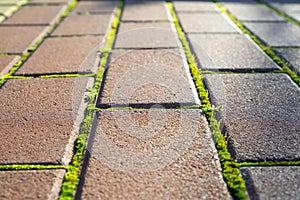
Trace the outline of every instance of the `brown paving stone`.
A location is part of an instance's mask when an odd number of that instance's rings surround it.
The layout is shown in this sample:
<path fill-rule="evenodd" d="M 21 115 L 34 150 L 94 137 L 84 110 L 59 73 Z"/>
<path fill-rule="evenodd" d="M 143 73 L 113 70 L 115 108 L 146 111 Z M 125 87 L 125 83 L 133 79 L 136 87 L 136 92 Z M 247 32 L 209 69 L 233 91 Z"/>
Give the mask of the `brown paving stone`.
<path fill-rule="evenodd" d="M 221 74 L 207 75 L 205 77 L 205 82 L 209 90 L 212 103 L 216 106 L 222 106 L 221 117 L 225 125 L 225 129 L 229 137 L 229 148 L 235 160 L 242 161 L 280 161 L 284 160 L 291 161 L 300 159 L 300 148 L 299 144 L 300 140 L 300 88 L 285 74 Z"/>
<path fill-rule="evenodd" d="M 76 135 L 78 131 L 74 121 L 76 115 L 86 87 L 86 82 L 89 78 L 54 78 L 52 79 L 20 79 L 9 80 L 0 88 L 0 128 L 1 126 L 0 135 L 1 140 L 0 145 L 3 150 L 0 156 L 0 163 L 45 163 L 68 164 L 73 147 L 68 146 L 74 142 L 73 139 Z"/>
<path fill-rule="evenodd" d="M 40 38 L 41 38 L 41 34 L 45 28 L 44 26 L 24 27 L 4 27 L 0 26 L 0 53 L 22 53 L 25 51 Z"/>
<path fill-rule="evenodd" d="M 87 15 L 89 16 L 83 15 L 72 15 L 64 19 L 64 20 L 55 30 L 52 35 L 75 35 L 96 34 L 105 34 L 110 22 L 111 17 L 110 13 L 106 15 Z"/>
<path fill-rule="evenodd" d="M 135 51 L 114 52 L 110 60 L 108 70 L 105 78 L 103 90 L 100 94 L 99 105 L 102 107 L 131 105 L 132 106 L 148 106 L 154 104 L 161 104 L 169 107 L 183 105 L 195 105 L 196 98 L 191 85 L 187 77 L 182 58 L 178 51 L 158 50 L 133 50 Z"/>
<path fill-rule="evenodd" d="M 16 64 L 20 59 L 20 57 L 18 56 L 0 56 L 0 77 L 7 73 L 8 73 L 9 69 L 13 67 L 15 63 Z"/>
<path fill-rule="evenodd" d="M 223 179 L 217 153 L 215 149 L 207 123 L 200 110 L 168 110 L 100 111 L 98 117 L 98 123 L 95 132 L 93 145 L 90 151 L 91 155 L 84 178 L 84 182 L 81 199 L 153 199 L 178 199 L 182 198 L 191 199 L 205 198 L 210 199 L 231 199 Z"/>
<path fill-rule="evenodd" d="M 54 4 L 65 3 L 69 3 L 73 1 L 71 0 L 30 0 L 29 4 L 34 3 L 34 4 L 39 3 L 44 4 L 45 3 L 49 3 L 47 4 L 51 3 L 49 4 L 54 3 L 52 4 L 56 3 Z"/>
<path fill-rule="evenodd" d="M 74 8 L 73 12 L 110 12 L 117 8 L 119 1 L 115 1 L 114 0 L 110 1 L 82 1 L 78 2 L 77 6 Z"/>
<path fill-rule="evenodd" d="M 176 34 L 171 28 L 171 24 L 167 22 L 162 22 L 158 23 L 122 23 L 119 28 L 119 29 L 115 43 L 115 48 L 161 48 L 178 47 L 177 41 L 175 35 Z"/>
<path fill-rule="evenodd" d="M 0 187 L 0 198 L 3 199 L 57 199 L 59 195 L 60 189 L 60 185 L 61 185 L 64 173 L 64 170 L 42 170 L 38 171 L 34 170 L 24 171 L 0 171 L 0 180 L 1 178 Z"/>
<path fill-rule="evenodd" d="M 178 16 L 185 32 L 190 33 L 236 33 L 238 32 L 234 25 L 227 20 L 226 19 L 221 13 L 178 13 Z"/>
<path fill-rule="evenodd" d="M 28 24 L 39 24 L 45 25 L 52 24 L 54 23 L 65 8 L 62 6 L 57 5 L 59 6 L 26 6 L 20 9 L 20 10 L 7 20 L 2 23 L 5 24 L 23 24 L 21 25 Z"/>
<path fill-rule="evenodd" d="M 210 12 L 214 12 L 219 11 L 213 2 L 209 2 L 203 1 L 204 2 L 198 1 L 176 1 L 178 0 L 174 1 L 174 6 L 176 11 L 181 12 L 186 12 L 197 11 L 201 12 L 205 11 L 205 12 L 209 11 Z"/>
<path fill-rule="evenodd" d="M 125 5 L 121 20 L 124 21 L 147 21 L 164 20 L 168 20 L 167 12 L 166 11 L 165 2 L 157 1 L 144 1 L 132 2 L 128 1 L 130 2 L 125 2 Z"/>
<path fill-rule="evenodd" d="M 53 38 L 49 38 L 45 40 L 42 44 L 24 64 L 17 72 L 16 74 L 22 75 L 23 74 L 63 73 L 90 72 L 95 71 L 96 63 L 96 57 L 91 57 L 89 56 L 94 55 L 102 41 L 102 36 L 90 36 L 88 37 L 75 37 Z M 86 65 L 86 62 L 92 62 L 91 65 Z"/>

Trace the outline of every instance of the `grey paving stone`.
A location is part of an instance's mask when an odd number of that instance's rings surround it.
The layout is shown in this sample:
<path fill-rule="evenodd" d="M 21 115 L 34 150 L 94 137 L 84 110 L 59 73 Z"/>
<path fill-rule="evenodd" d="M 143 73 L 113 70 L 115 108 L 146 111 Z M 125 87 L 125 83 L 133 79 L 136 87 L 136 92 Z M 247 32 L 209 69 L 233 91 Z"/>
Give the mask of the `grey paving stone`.
<path fill-rule="evenodd" d="M 179 51 L 159 50 L 131 50 L 133 51 L 114 52 L 110 60 L 107 73 L 105 78 L 103 90 L 100 94 L 98 105 L 102 107 L 113 106 L 147 106 L 151 106 L 154 104 L 159 104 L 163 106 L 195 105 L 195 101 L 192 90 L 192 87 L 186 74 L 182 58 L 178 52 Z"/>
<path fill-rule="evenodd" d="M 125 2 L 125 5 L 124 10 L 122 14 L 121 20 L 124 21 L 151 21 L 164 20 L 168 20 L 168 19 L 165 2 L 157 1 L 146 1 L 132 2 L 128 1 L 130 2 Z"/>
<path fill-rule="evenodd" d="M 73 143 L 75 138 L 78 133 L 77 115 L 80 103 L 82 102 L 88 78 L 82 78 L 78 79 L 70 78 L 49 78 L 45 79 L 19 79 L 9 80 L 0 88 L 0 127 L 1 147 L 4 151 L 0 155 L 0 164 L 15 163 L 39 163 L 68 164 L 73 154 Z"/>
<path fill-rule="evenodd" d="M 289 16 L 295 19 L 300 22 L 300 10 L 297 12 L 292 12 L 288 13 Z"/>
<path fill-rule="evenodd" d="M 286 20 L 265 6 L 261 4 L 257 3 L 241 3 L 231 2 L 229 3 L 225 3 L 224 5 L 238 20 L 245 21 L 284 21 Z"/>
<path fill-rule="evenodd" d="M 178 16 L 185 32 L 190 33 L 236 33 L 238 32 L 236 28 L 233 27 L 235 26 L 228 21 L 221 13 L 178 13 Z"/>
<path fill-rule="evenodd" d="M 251 199 L 299 199 L 300 187 L 299 188 L 300 182 L 300 166 L 278 166 L 276 167 L 247 167 L 241 168 L 241 172 L 243 177 L 246 181 L 246 183 L 248 194 Z"/>
<path fill-rule="evenodd" d="M 0 56 L 0 77 L 4 75 L 9 72 L 9 71 L 20 59 L 20 57 L 18 56 Z"/>
<path fill-rule="evenodd" d="M 51 4 L 58 4 L 69 3 L 73 1 L 71 0 L 30 0 L 29 4 L 38 4 L 36 3 L 41 4 L 46 4 L 44 3 Z"/>
<path fill-rule="evenodd" d="M 280 69 L 275 63 L 252 42 L 250 40 L 247 36 L 238 34 L 189 34 L 188 37 L 190 41 L 198 61 L 199 61 L 201 69 L 210 70 L 231 70 L 250 71 L 254 70 L 259 71 L 273 70 Z"/>
<path fill-rule="evenodd" d="M 0 187 L 0 198 L 3 199 L 57 199 L 59 195 L 60 189 L 60 185 L 61 185 L 64 173 L 64 170 L 28 170 L 24 171 L 0 171 L 0 180 L 1 178 Z"/>
<path fill-rule="evenodd" d="M 41 34 L 45 28 L 44 26 L 24 27 L 8 27 L 0 26 L 0 53 L 22 53 L 25 51 L 39 39 L 41 38 Z"/>
<path fill-rule="evenodd" d="M 84 178 L 83 190 L 81 194 L 81 199 L 118 199 L 122 198 L 135 199 L 177 199 L 183 197 L 189 199 L 195 199 L 201 197 L 223 199 L 231 199 L 222 177 L 221 170 L 217 154 L 209 130 L 208 125 L 205 119 L 198 110 L 136 110 L 134 111 L 99 111 L 98 116 L 97 125 L 94 136 L 94 141 L 88 166 Z"/>
<path fill-rule="evenodd" d="M 218 11 L 218 9 L 213 2 L 199 1 L 173 1 L 174 6 L 176 11 L 179 12 L 214 12 Z"/>
<path fill-rule="evenodd" d="M 3 24 L 12 24 L 23 25 L 27 24 L 46 25 L 53 24 L 58 18 L 65 8 L 66 7 L 64 7 L 60 5 L 53 5 L 51 6 L 26 6 L 17 11 L 15 14 L 5 21 L 4 20 Z"/>
<path fill-rule="evenodd" d="M 102 15 L 87 15 L 89 16 L 83 15 L 72 15 L 67 17 L 55 30 L 52 35 L 58 36 L 62 35 L 66 36 L 67 35 L 76 35 L 97 34 L 105 34 L 109 25 L 110 20 L 112 15 L 108 14 L 104 14 Z"/>
<path fill-rule="evenodd" d="M 294 69 L 298 74 L 300 77 L 300 49 L 279 49 L 275 51 L 278 52 L 280 56 L 284 58 L 284 60 L 288 61 L 291 65 L 292 69 Z"/>
<path fill-rule="evenodd" d="M 287 75 L 283 74 L 227 74 L 225 75 L 205 75 L 205 82 L 210 92 L 212 103 L 217 106 L 222 105 L 222 111 L 221 116 L 229 137 L 229 148 L 232 154 L 233 158 L 239 161 L 262 161 L 269 160 L 273 161 L 290 160 L 299 160 L 300 156 L 299 135 L 300 137 L 300 90 Z M 219 120 L 220 116 L 218 113 L 217 117 Z"/>
<path fill-rule="evenodd" d="M 266 23 L 254 23 L 246 22 L 248 23 L 244 23 L 254 34 L 260 38 L 266 43 L 271 46 L 300 46 L 300 27 L 290 23 L 274 23 L 270 22 Z"/>
<path fill-rule="evenodd" d="M 102 41 L 102 36 L 89 36 L 87 37 L 73 37 L 53 38 L 49 38 L 45 40 L 42 44 L 22 66 L 15 74 L 21 75 L 26 74 L 39 74 L 62 73 L 92 72 L 96 71 L 97 65 L 97 57 L 96 53 L 99 49 Z"/>
<path fill-rule="evenodd" d="M 171 24 L 167 22 L 161 22 L 159 23 L 122 23 L 119 29 L 114 47 L 117 48 L 161 48 L 178 47 L 178 43 L 176 39 L 176 34 L 171 28 Z"/>
<path fill-rule="evenodd" d="M 272 2 L 269 2 L 271 6 L 275 7 L 276 9 L 286 12 L 287 14 L 291 12 L 299 12 L 300 10 L 300 1 L 288 1 L 274 2 L 270 1 Z"/>
<path fill-rule="evenodd" d="M 79 1 L 75 8 L 74 8 L 73 12 L 111 12 L 115 9 L 117 8 L 119 1 L 116 1 L 113 0 L 109 1 Z"/>

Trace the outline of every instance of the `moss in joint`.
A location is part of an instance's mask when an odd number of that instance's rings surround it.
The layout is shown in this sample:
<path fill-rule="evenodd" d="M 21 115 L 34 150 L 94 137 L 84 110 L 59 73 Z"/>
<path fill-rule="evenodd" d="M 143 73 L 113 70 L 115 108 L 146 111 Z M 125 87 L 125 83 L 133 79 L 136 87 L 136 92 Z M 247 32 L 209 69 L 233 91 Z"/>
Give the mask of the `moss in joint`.
<path fill-rule="evenodd" d="M 66 167 L 61 165 L 40 165 L 24 164 L 7 164 L 3 165 L 0 165 L 0 171 L 4 171 L 21 170 L 42 170 L 59 169 L 66 169 Z"/>

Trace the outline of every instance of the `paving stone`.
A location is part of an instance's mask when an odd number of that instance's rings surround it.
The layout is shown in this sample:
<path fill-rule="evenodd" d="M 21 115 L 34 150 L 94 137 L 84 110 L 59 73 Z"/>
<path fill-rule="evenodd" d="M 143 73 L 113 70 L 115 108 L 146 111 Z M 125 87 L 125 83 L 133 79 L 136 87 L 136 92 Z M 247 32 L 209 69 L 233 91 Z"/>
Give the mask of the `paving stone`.
<path fill-rule="evenodd" d="M 246 22 L 248 23 L 244 23 L 254 34 L 260 38 L 266 43 L 271 46 L 300 46 L 300 27 L 290 23 L 277 23 L 279 22 L 274 23 L 270 22 L 266 23 L 254 23 Z"/>
<path fill-rule="evenodd" d="M 74 9 L 73 12 L 111 12 L 115 9 L 116 9 L 119 3 L 119 1 L 115 1 L 111 0 L 113 1 L 79 1 L 77 5 Z"/>
<path fill-rule="evenodd" d="M 238 20 L 245 21 L 285 21 L 284 18 L 283 18 L 265 6 L 258 3 L 240 3 L 232 2 L 230 3 L 225 3 L 224 5 Z"/>
<path fill-rule="evenodd" d="M 171 24 L 167 22 L 162 22 L 160 23 L 122 23 L 119 29 L 114 47 L 117 48 L 161 48 L 178 47 L 178 43 L 176 39 L 176 34 L 171 28 Z"/>
<path fill-rule="evenodd" d="M 178 13 L 178 16 L 185 32 L 190 33 L 207 33 L 205 32 L 214 33 L 235 33 L 239 32 L 237 30 L 231 22 L 224 17 L 225 16 L 220 13 Z"/>
<path fill-rule="evenodd" d="M 274 7 L 279 10 L 283 11 L 287 13 L 294 12 L 299 12 L 300 10 L 300 1 L 283 1 L 281 2 L 270 2 L 270 5 Z"/>
<path fill-rule="evenodd" d="M 248 193 L 250 199 L 299 199 L 300 187 L 299 188 L 300 182 L 300 166 L 277 166 L 275 167 L 245 167 L 241 168 L 241 172 L 243 177 L 246 181 L 246 185 Z"/>
<path fill-rule="evenodd" d="M 85 92 L 87 78 L 76 79 L 72 78 L 49 78 L 45 79 L 19 79 L 9 80 L 0 88 L 0 103 L 1 107 L 0 124 L 1 128 L 0 132 L 1 142 L 1 148 L 6 150 L 0 155 L 0 164 L 17 163 L 39 163 L 68 164 L 72 156 L 72 146 L 75 138 L 78 133 L 78 128 L 75 122 L 77 119 L 79 107 Z"/>
<path fill-rule="evenodd" d="M 300 23 L 300 11 L 298 12 L 294 12 L 288 13 L 289 16 L 299 21 Z"/>
<path fill-rule="evenodd" d="M 279 49 L 275 51 L 278 52 L 280 56 L 284 58 L 284 60 L 288 61 L 291 65 L 292 69 L 294 69 L 298 74 L 300 77 L 300 49 Z"/>
<path fill-rule="evenodd" d="M 205 82 L 209 90 L 213 104 L 217 106 L 222 105 L 222 110 L 221 117 L 229 137 L 229 148 L 232 154 L 233 158 L 239 161 L 266 161 L 299 160 L 300 156 L 299 135 L 300 137 L 300 90 L 296 85 L 287 75 L 283 74 L 225 74 L 223 75 L 205 75 Z M 218 113 L 217 117 L 219 120 L 220 116 Z"/>
<path fill-rule="evenodd" d="M 57 4 L 70 3 L 73 1 L 71 0 L 30 0 L 29 4 L 38 4 L 36 3 L 41 4 L 46 4 L 44 3 L 51 4 Z"/>
<path fill-rule="evenodd" d="M 38 74 L 61 73 L 91 72 L 95 71 L 97 67 L 97 63 L 96 52 L 99 48 L 102 41 L 102 36 L 90 36 L 88 37 L 75 37 L 53 38 L 49 38 L 45 40 L 42 44 L 23 65 L 17 72 L 16 74 L 20 75 L 27 74 Z"/>
<path fill-rule="evenodd" d="M 41 34 L 45 28 L 44 26 L 24 27 L 19 27 L 21 26 L 15 27 L 8 27 L 0 26 L 0 39 L 1 43 L 0 48 L 0 53 L 21 53 L 25 51 L 39 39 L 41 38 Z"/>
<path fill-rule="evenodd" d="M 208 2 L 202 1 L 204 2 L 196 1 L 173 1 L 174 6 L 176 11 L 179 12 L 194 12 L 199 11 L 204 12 L 202 11 L 209 12 L 214 12 L 218 11 L 218 10 L 214 3 L 210 2 Z"/>
<path fill-rule="evenodd" d="M 24 171 L 0 171 L 0 180 L 1 178 L 0 187 L 0 198 L 3 199 L 57 199 L 59 195 L 60 190 L 60 186 L 64 175 L 64 170 L 39 170 L 41 171 L 33 170 L 28 170 Z"/>
<path fill-rule="evenodd" d="M 182 59 L 178 51 L 158 50 L 132 50 L 134 51 L 114 52 L 110 60 L 108 70 L 105 78 L 103 91 L 100 94 L 100 106 L 122 106 L 126 105 L 147 107 L 156 104 L 169 107 L 171 106 L 188 105 L 195 105 L 195 101 L 193 90 L 185 71 Z"/>
<path fill-rule="evenodd" d="M 65 8 L 65 7 L 57 5 L 53 6 L 26 6 L 22 8 L 16 13 L 8 19 L 2 23 L 5 24 L 23 24 L 21 25 L 27 24 L 31 24 L 46 25 L 53 24 L 58 18 L 62 12 Z"/>
<path fill-rule="evenodd" d="M 124 198 L 133 199 L 178 199 L 183 197 L 189 199 L 205 198 L 230 199 L 226 186 L 222 177 L 221 170 L 217 154 L 209 130 L 208 125 L 204 117 L 196 110 L 170 110 L 100 111 L 98 114 L 98 123 L 95 131 L 93 147 L 90 151 L 90 158 L 84 178 L 84 183 L 81 195 L 81 199 L 97 199 L 95 198 L 116 199 Z"/>
<path fill-rule="evenodd" d="M 124 10 L 122 14 L 121 20 L 124 21 L 151 21 L 164 20 L 168 20 L 168 19 L 165 2 L 157 1 L 148 1 L 132 2 L 128 1 L 130 2 L 125 2 L 125 5 Z"/>
<path fill-rule="evenodd" d="M 5 15 L 3 16 L 9 17 L 12 13 L 18 9 L 17 6 L 0 6 L 0 15 Z"/>
<path fill-rule="evenodd" d="M 198 60 L 200 64 L 199 67 L 206 70 L 235 70 L 250 71 L 254 70 L 259 71 L 273 70 L 280 69 L 276 64 L 251 41 L 247 36 L 238 34 L 192 34 L 187 36 L 191 43 L 193 49 Z"/>
<path fill-rule="evenodd" d="M 110 19 L 111 19 L 111 15 L 87 15 L 89 16 L 83 15 L 71 15 L 64 20 L 53 33 L 52 35 L 57 35 L 55 36 L 64 35 L 77 35 L 96 34 L 105 34 L 109 25 Z"/>
<path fill-rule="evenodd" d="M 0 77 L 4 75 L 9 72 L 9 71 L 20 59 L 20 57 L 18 56 L 0 56 Z"/>

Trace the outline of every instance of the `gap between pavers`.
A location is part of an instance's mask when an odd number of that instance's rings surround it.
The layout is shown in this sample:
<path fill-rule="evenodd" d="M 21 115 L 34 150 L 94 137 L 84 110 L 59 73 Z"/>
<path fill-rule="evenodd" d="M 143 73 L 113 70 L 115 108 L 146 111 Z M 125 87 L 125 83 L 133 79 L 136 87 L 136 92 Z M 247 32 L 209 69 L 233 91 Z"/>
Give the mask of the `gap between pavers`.
<path fill-rule="evenodd" d="M 1 77 L 8 73 L 11 68 L 18 62 L 22 59 L 21 58 L 20 56 L 0 56 L 0 77 Z"/>
<path fill-rule="evenodd" d="M 88 158 L 86 169 L 80 180 L 80 187 L 76 196 L 83 199 L 98 198 L 136 198 L 140 199 L 149 198 L 167 198 L 176 199 L 181 197 L 192 198 L 206 197 L 207 198 L 230 199 L 230 196 L 224 182 L 218 157 L 207 122 L 199 109 L 188 110 L 180 110 L 161 110 L 107 111 L 103 110 L 98 112 L 98 118 L 93 125 L 93 130 L 90 136 L 86 159 Z"/>
<path fill-rule="evenodd" d="M 298 76 L 300 76 L 300 49 L 276 49 L 275 52 L 281 57 L 289 63 L 290 63 L 292 69 L 297 72 Z"/>

